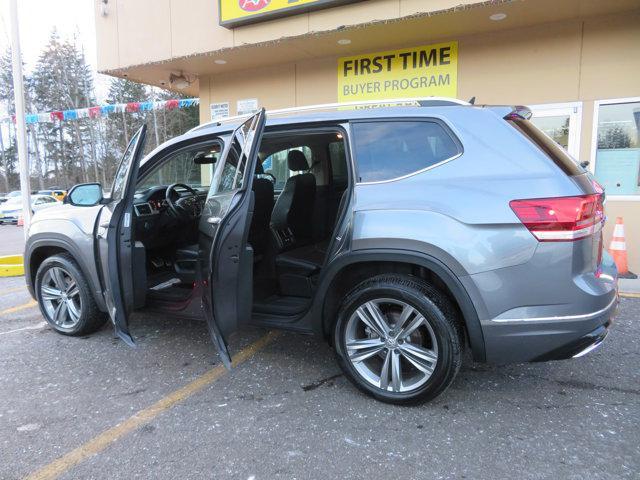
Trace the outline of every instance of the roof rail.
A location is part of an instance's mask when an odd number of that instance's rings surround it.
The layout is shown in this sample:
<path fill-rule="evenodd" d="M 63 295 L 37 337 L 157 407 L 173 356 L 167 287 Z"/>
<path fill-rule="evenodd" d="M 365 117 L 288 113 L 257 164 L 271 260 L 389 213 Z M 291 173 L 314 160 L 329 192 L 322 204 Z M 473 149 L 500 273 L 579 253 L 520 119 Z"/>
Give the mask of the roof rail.
<path fill-rule="evenodd" d="M 446 97 L 434 97 L 408 98 L 399 98 L 383 100 L 372 100 L 321 104 L 293 107 L 281 109 L 267 110 L 266 114 L 270 116 L 274 116 L 328 110 L 334 110 L 351 107 L 356 108 L 360 107 L 365 108 L 404 106 L 429 107 L 434 106 L 472 105 L 471 104 L 458 99 Z M 230 123 L 242 120 L 248 118 L 251 114 L 246 114 L 221 118 L 203 123 L 189 130 L 194 131 L 210 125 L 221 125 L 225 123 Z"/>

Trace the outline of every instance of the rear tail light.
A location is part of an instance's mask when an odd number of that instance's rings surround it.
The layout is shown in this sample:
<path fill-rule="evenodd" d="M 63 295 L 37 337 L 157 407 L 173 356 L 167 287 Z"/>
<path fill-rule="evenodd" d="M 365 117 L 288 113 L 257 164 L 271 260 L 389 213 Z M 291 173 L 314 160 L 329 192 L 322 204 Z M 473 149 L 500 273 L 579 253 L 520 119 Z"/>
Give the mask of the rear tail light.
<path fill-rule="evenodd" d="M 567 197 L 514 200 L 510 202 L 510 207 L 521 221 L 540 242 L 553 241 L 574 241 L 591 235 L 601 230 L 604 218 L 603 201 L 602 193 L 590 195 Z"/>

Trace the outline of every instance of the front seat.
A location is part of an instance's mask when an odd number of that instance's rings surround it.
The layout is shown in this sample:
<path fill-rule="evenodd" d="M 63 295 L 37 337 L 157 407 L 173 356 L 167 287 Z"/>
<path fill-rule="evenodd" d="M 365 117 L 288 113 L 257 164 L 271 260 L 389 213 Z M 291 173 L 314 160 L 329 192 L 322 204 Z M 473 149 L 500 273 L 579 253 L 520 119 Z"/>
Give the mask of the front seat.
<path fill-rule="evenodd" d="M 271 180 L 263 177 L 264 173 L 263 167 L 258 159 L 252 187 L 254 194 L 254 209 L 248 237 L 248 241 L 253 248 L 256 261 L 264 254 L 268 244 L 269 238 L 269 229 L 271 216 L 274 206 L 274 185 Z"/>
<path fill-rule="evenodd" d="M 315 176 L 309 172 L 309 164 L 304 153 L 298 150 L 292 150 L 288 153 L 287 162 L 289 170 L 293 172 L 307 172 L 294 175 L 288 178 L 282 191 L 275 204 L 271 218 L 271 228 L 279 244 L 279 251 L 286 250 L 312 242 L 313 230 L 313 222 L 312 222 L 316 192 L 316 183 Z"/>
<path fill-rule="evenodd" d="M 255 175 L 253 182 L 252 189 L 254 193 L 254 209 L 248 237 L 248 241 L 251 245 L 254 251 L 254 259 L 259 259 L 264 253 L 268 244 L 269 234 L 269 223 L 274 201 L 274 186 L 271 180 L 261 177 L 265 173 L 261 164 L 258 160 L 256 167 Z M 188 245 L 176 250 L 175 267 L 175 271 L 183 282 L 188 283 L 196 280 L 196 264 L 199 257 L 199 245 L 197 244 Z"/>

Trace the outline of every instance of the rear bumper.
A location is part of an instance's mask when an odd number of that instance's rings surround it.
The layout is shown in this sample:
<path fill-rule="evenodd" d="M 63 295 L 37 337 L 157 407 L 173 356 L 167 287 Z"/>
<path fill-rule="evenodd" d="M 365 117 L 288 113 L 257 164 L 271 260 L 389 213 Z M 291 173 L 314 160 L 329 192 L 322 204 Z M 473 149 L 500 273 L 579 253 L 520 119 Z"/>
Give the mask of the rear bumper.
<path fill-rule="evenodd" d="M 562 316 L 519 319 L 495 319 L 482 322 L 485 338 L 488 362 L 497 363 L 513 363 L 537 361 L 557 360 L 578 357 L 586 354 L 598 347 L 604 340 L 607 335 L 617 308 L 618 297 L 616 292 L 612 299 L 604 308 L 585 314 Z"/>
<path fill-rule="evenodd" d="M 604 341 L 609 331 L 610 323 L 606 323 L 586 335 L 555 350 L 533 360 L 540 361 L 559 360 L 582 357 L 598 348 Z"/>

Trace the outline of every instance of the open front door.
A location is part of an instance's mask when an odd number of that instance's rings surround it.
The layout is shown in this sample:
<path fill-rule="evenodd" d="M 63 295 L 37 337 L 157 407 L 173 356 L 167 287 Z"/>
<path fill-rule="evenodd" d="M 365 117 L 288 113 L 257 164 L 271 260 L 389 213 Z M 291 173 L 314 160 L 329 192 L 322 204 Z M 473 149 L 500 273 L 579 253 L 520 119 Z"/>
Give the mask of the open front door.
<path fill-rule="evenodd" d="M 132 138 L 116 172 L 110 196 L 101 211 L 98 221 L 97 236 L 101 270 L 106 304 L 117 335 L 130 346 L 135 346 L 128 329 L 128 316 L 133 304 L 132 216 L 134 194 L 140 159 L 143 149 L 146 131 L 146 126 L 142 126 Z"/>
<path fill-rule="evenodd" d="M 226 339 L 240 325 L 249 321 L 251 315 L 253 287 L 253 251 L 247 240 L 253 211 L 254 197 L 251 187 L 257 154 L 266 118 L 264 108 L 237 128 L 227 142 L 215 170 L 210 192 L 205 204 L 200 222 L 200 248 L 202 264 L 202 273 L 205 284 L 203 291 L 203 306 L 210 333 L 225 366 L 230 368 L 231 362 Z"/>

